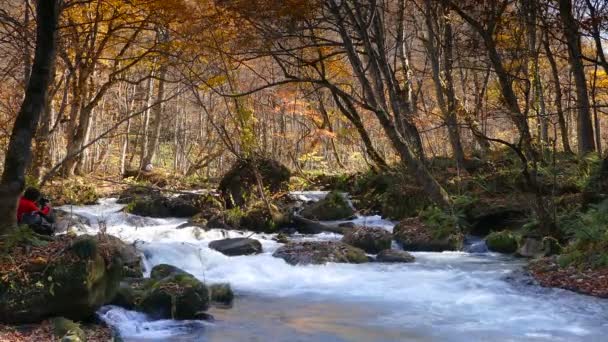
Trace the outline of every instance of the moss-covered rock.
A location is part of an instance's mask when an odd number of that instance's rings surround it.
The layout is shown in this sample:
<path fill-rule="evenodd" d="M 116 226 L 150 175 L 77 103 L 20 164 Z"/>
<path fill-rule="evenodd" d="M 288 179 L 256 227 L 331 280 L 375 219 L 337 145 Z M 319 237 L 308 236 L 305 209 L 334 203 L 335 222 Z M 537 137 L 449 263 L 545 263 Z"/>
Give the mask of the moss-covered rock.
<path fill-rule="evenodd" d="M 288 222 L 288 215 L 281 211 L 276 205 L 272 204 L 267 205 L 265 202 L 259 202 L 243 213 L 243 214 L 239 222 L 239 228 L 242 229 L 257 232 L 263 232 L 270 233 L 275 232 L 282 226 Z"/>
<path fill-rule="evenodd" d="M 229 283 L 220 283 L 216 284 L 209 285 L 209 289 L 211 302 L 222 305 L 227 306 L 232 305 L 234 298 L 234 294 L 231 287 Z"/>
<path fill-rule="evenodd" d="M 259 180 L 265 190 L 272 194 L 288 190 L 291 173 L 289 169 L 275 160 L 261 157 L 252 157 L 238 160 L 222 178 L 218 188 L 222 196 L 226 206 L 229 208 L 246 206 L 247 202 L 253 200 L 259 200 Z"/>
<path fill-rule="evenodd" d="M 22 269 L 27 273 L 17 272 L 9 272 L 3 275 L 0 286 L 0 322 L 11 323 L 21 323 L 38 322 L 48 317 L 61 316 L 76 320 L 82 320 L 93 316 L 96 310 L 113 299 L 122 278 L 123 260 L 98 237 L 82 236 L 71 241 L 72 237 L 64 236 L 44 247 L 45 253 L 53 257 L 45 258 L 41 257 L 30 260 Z"/>
<path fill-rule="evenodd" d="M 306 205 L 300 213 L 302 217 L 313 220 L 334 220 L 347 219 L 351 217 L 355 214 L 355 211 L 349 203 L 344 194 L 334 191 L 328 193 L 326 197 L 316 202 Z"/>
<path fill-rule="evenodd" d="M 323 264 L 328 262 L 343 263 L 367 263 L 369 260 L 364 251 L 360 249 L 338 241 L 309 241 L 305 242 L 291 242 L 279 248 L 272 256 L 284 259 L 288 264 L 295 265 L 318 264 Z"/>
<path fill-rule="evenodd" d="M 156 280 L 161 280 L 170 276 L 177 274 L 188 274 L 188 273 L 177 267 L 172 265 L 166 264 L 160 264 L 155 266 L 154 266 L 151 271 L 150 278 Z"/>
<path fill-rule="evenodd" d="M 464 236 L 454 227 L 448 227 L 438 228 L 432 227 L 423 222 L 420 218 L 409 218 L 401 221 L 393 228 L 393 236 L 396 241 L 401 244 L 405 250 L 414 251 L 433 251 L 437 252 L 444 251 L 454 251 L 461 250 L 464 242 Z"/>
<path fill-rule="evenodd" d="M 215 195 L 211 193 L 205 194 L 184 194 L 172 197 L 165 196 L 157 192 L 150 192 L 146 195 L 141 197 L 136 197 L 127 203 L 125 211 L 132 214 L 141 216 L 162 218 L 165 217 L 192 217 L 196 216 L 208 220 L 223 209 L 221 203 Z M 128 195 L 124 198 L 130 198 Z"/>
<path fill-rule="evenodd" d="M 488 235 L 485 240 L 488 248 L 491 251 L 508 254 L 511 254 L 516 252 L 518 248 L 518 237 L 510 231 L 502 231 L 498 232 L 494 232 Z"/>
<path fill-rule="evenodd" d="M 56 317 L 51 320 L 53 331 L 54 336 L 61 341 L 64 342 L 70 341 L 71 342 L 86 342 L 86 336 L 80 325 L 70 320 L 63 317 Z"/>
<path fill-rule="evenodd" d="M 392 234 L 388 231 L 382 228 L 362 227 L 355 227 L 347 230 L 342 239 L 342 242 L 346 243 L 355 247 L 363 249 L 366 252 L 372 254 L 376 254 L 391 247 L 392 239 Z"/>
<path fill-rule="evenodd" d="M 154 267 L 151 273 L 152 277 L 148 279 L 128 279 L 122 282 L 117 295 L 112 304 L 130 309 L 144 312 L 152 317 L 160 319 L 176 319 L 180 320 L 197 319 L 208 308 L 210 301 L 210 294 L 207 286 L 192 275 L 174 266 L 162 264 Z"/>
<path fill-rule="evenodd" d="M 386 249 L 377 254 L 376 259 L 377 262 L 394 263 L 409 263 L 415 261 L 415 257 L 409 253 L 405 251 L 394 249 Z"/>

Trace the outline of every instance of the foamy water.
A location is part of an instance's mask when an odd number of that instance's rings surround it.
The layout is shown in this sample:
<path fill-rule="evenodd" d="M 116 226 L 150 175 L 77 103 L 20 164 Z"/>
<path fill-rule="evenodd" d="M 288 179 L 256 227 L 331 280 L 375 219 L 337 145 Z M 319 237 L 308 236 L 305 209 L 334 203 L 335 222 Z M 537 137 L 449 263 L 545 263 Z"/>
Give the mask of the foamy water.
<path fill-rule="evenodd" d="M 417 259 L 413 264 L 386 264 L 374 263 L 359 265 L 339 264 L 291 266 L 271 254 L 282 245 L 272 240 L 273 235 L 219 230 L 204 231 L 193 227 L 175 229 L 186 221 L 182 219 L 145 219 L 120 212 L 121 207 L 112 200 L 103 200 L 100 205 L 70 208 L 75 213 L 86 217 L 92 222 L 88 233 L 96 233 L 100 222 L 106 226 L 108 232 L 130 242 L 135 242 L 144 255 L 146 268 L 162 263 L 175 265 L 210 283 L 230 281 L 237 295 L 235 307 L 229 310 L 216 310 L 212 312 L 218 319 L 216 323 L 161 321 L 152 321 L 144 315 L 115 307 L 106 307 L 100 311 L 100 317 L 119 331 L 126 341 L 435 341 L 605 341 L 608 333 L 608 301 L 576 294 L 561 290 L 545 289 L 509 279 L 519 279 L 523 261 L 494 254 L 444 253 L 413 253 Z M 264 254 L 252 256 L 228 257 L 207 248 L 209 242 L 219 238 L 249 236 L 261 241 Z M 392 223 L 377 217 L 360 217 L 355 222 L 392 229 Z M 339 234 L 326 233 L 298 238 L 308 240 L 336 240 L 342 238 Z"/>

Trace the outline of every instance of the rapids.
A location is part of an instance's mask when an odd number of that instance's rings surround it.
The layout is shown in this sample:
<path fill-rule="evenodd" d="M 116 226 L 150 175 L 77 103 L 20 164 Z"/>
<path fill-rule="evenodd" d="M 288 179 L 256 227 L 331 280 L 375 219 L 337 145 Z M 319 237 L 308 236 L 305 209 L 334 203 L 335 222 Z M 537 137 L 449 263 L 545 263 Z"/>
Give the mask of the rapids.
<path fill-rule="evenodd" d="M 522 260 L 491 253 L 413 253 L 417 259 L 413 264 L 387 264 L 373 263 L 360 265 L 338 264 L 307 266 L 291 266 L 271 255 L 281 245 L 272 240 L 273 234 L 255 234 L 251 236 L 262 243 L 265 253 L 254 256 L 228 257 L 206 247 L 210 241 L 227 237 L 248 236 L 252 233 L 217 230 L 206 231 L 191 227 L 176 229 L 186 220 L 142 218 L 120 212 L 122 206 L 110 199 L 104 199 L 98 205 L 61 208 L 89 218 L 90 222 L 87 233 L 96 233 L 100 227 L 128 242 L 135 242 L 143 254 L 146 268 L 162 263 L 175 265 L 210 283 L 230 282 L 237 295 L 233 309 L 213 309 L 209 312 L 217 318 L 214 322 L 151 320 L 142 314 L 110 306 L 102 308 L 98 313 L 101 319 L 119 331 L 124 341 L 424 341 L 606 341 L 608 334 L 608 301 L 576 294 L 562 290 L 542 288 L 532 284 L 522 271 L 524 264 Z M 361 217 L 355 221 L 392 230 L 393 223 L 376 217 Z M 328 240 L 341 239 L 341 235 L 325 233 L 312 236 L 299 236 L 298 239 Z M 304 199 L 315 199 L 324 194 L 312 193 L 298 193 Z"/>

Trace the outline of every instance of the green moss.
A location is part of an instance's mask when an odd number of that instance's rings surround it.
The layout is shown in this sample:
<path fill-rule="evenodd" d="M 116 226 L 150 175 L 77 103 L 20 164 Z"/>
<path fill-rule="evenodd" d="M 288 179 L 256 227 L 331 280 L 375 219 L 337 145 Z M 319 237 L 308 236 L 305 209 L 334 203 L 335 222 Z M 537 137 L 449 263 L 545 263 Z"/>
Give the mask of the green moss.
<path fill-rule="evenodd" d="M 221 283 L 219 284 L 214 284 L 209 286 L 209 289 L 211 301 L 224 305 L 231 305 L 234 299 L 234 294 L 231 287 L 229 283 Z"/>
<path fill-rule="evenodd" d="M 242 219 L 244 215 L 244 211 L 239 207 L 235 207 L 225 211 L 225 220 L 228 225 L 232 227 L 239 227 Z"/>
<path fill-rule="evenodd" d="M 446 212 L 440 208 L 435 206 L 428 207 L 419 214 L 421 220 L 431 231 L 432 238 L 437 240 L 449 238 L 450 236 L 459 234 L 460 232 L 458 228 L 458 221 L 457 217 Z"/>
<path fill-rule="evenodd" d="M 561 254 L 563 250 L 563 248 L 560 244 L 555 238 L 551 237 L 544 237 L 542 241 L 543 245 L 543 250 L 545 251 L 545 255 L 547 256 L 551 256 Z"/>
<path fill-rule="evenodd" d="M 160 264 L 153 267 L 150 277 L 155 280 L 160 280 L 176 274 L 184 273 L 184 271 L 172 265 L 164 264 Z"/>
<path fill-rule="evenodd" d="M 494 232 L 490 234 L 486 237 L 486 243 L 489 250 L 496 252 L 509 254 L 517 252 L 518 246 L 518 238 L 512 232 L 508 231 L 502 231 L 500 232 Z"/>
<path fill-rule="evenodd" d="M 56 317 L 51 320 L 52 325 L 53 329 L 53 334 L 58 338 L 63 340 L 67 338 L 68 340 L 73 341 L 86 341 L 86 336 L 84 332 L 80 327 L 80 325 L 68 319 L 61 317 Z"/>
<path fill-rule="evenodd" d="M 83 259 L 89 259 L 98 253 L 98 245 L 97 241 L 94 237 L 85 235 L 76 239 L 71 245 L 70 250 L 79 257 Z"/>
<path fill-rule="evenodd" d="M 350 248 L 348 249 L 347 249 L 344 255 L 346 260 L 345 261 L 349 263 L 359 264 L 360 263 L 366 263 L 369 261 L 367 256 L 364 251 L 357 248 Z"/>
<path fill-rule="evenodd" d="M 287 222 L 286 216 L 273 204 L 268 205 L 263 202 L 257 202 L 242 215 L 239 226 L 243 229 L 259 232 L 274 233 L 281 226 Z"/>
<path fill-rule="evenodd" d="M 349 204 L 342 193 L 333 191 L 326 195 L 326 197 L 315 203 L 310 204 L 302 210 L 301 215 L 306 218 L 320 220 L 336 220 L 350 218 L 355 212 Z"/>

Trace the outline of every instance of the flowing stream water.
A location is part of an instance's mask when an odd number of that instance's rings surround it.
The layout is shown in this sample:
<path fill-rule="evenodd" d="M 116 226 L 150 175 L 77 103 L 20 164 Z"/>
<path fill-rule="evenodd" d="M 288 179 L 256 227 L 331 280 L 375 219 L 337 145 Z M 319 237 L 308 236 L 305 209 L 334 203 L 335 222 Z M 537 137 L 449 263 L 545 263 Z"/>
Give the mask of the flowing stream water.
<path fill-rule="evenodd" d="M 255 234 L 251 236 L 262 243 L 265 253 L 253 256 L 228 257 L 206 247 L 210 241 L 228 237 L 248 236 L 252 233 L 217 230 L 205 231 L 191 227 L 175 229 L 187 221 L 182 219 L 158 219 L 144 218 L 120 212 L 122 206 L 108 198 L 97 205 L 63 208 L 88 218 L 91 223 L 87 233 L 96 233 L 101 222 L 109 234 L 115 235 L 128 242 L 135 242 L 143 253 L 146 270 L 161 263 L 176 265 L 208 283 L 229 282 L 237 294 L 234 306 L 229 309 L 212 308 L 209 312 L 216 318 L 215 322 L 151 320 L 143 314 L 111 306 L 104 307 L 99 312 L 100 318 L 119 331 L 125 341 L 283 341 L 287 342 L 308 341 L 547 341 L 608 341 L 608 301 L 555 289 L 545 289 L 532 284 L 522 271 L 524 264 L 522 260 L 491 253 L 446 252 L 442 253 L 414 253 L 417 262 L 409 264 L 392 264 L 372 263 L 359 265 L 339 264 L 291 266 L 271 254 L 282 245 L 274 241 L 271 234 Z M 357 222 L 392 230 L 393 223 L 376 217 L 360 217 Z M 319 240 L 341 239 L 341 235 L 325 233 L 298 239 Z M 298 193 L 304 198 L 315 199 L 323 195 L 318 193 Z"/>

